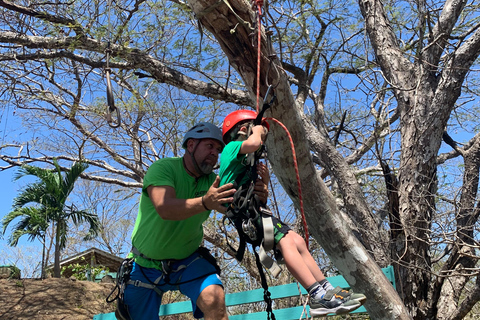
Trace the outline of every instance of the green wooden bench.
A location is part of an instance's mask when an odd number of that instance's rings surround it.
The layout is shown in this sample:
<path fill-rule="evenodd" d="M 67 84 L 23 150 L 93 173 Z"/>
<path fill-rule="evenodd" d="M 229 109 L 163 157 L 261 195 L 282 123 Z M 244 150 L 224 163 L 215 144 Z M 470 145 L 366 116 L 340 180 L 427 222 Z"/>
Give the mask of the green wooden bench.
<path fill-rule="evenodd" d="M 263 294 L 264 290 L 261 288 L 248 291 L 226 294 L 226 303 L 227 307 L 240 305 L 250 303 L 263 302 Z M 269 287 L 272 300 L 276 299 L 294 297 L 298 297 L 300 294 L 296 283 L 282 285 Z M 183 313 L 192 312 L 191 301 L 183 301 L 160 306 L 159 316 L 171 315 Z M 303 311 L 303 306 L 299 306 L 281 309 L 275 309 L 274 305 L 274 314 L 277 319 L 286 320 L 298 320 Z M 266 311 L 229 316 L 229 320 L 251 320 L 266 319 L 267 315 Z M 338 286 L 347 290 L 350 286 L 342 276 L 335 276 L 327 278 L 334 287 Z M 395 283 L 394 270 L 392 266 L 381 269 L 395 288 Z M 94 316 L 92 320 L 115 320 L 114 312 L 106 314 L 99 314 Z M 365 313 L 366 309 L 362 306 L 351 313 Z M 303 295 L 307 294 L 306 290 L 300 286 Z M 304 314 L 303 319 L 307 318 L 308 314 Z M 308 313 L 308 305 L 307 312 Z"/>

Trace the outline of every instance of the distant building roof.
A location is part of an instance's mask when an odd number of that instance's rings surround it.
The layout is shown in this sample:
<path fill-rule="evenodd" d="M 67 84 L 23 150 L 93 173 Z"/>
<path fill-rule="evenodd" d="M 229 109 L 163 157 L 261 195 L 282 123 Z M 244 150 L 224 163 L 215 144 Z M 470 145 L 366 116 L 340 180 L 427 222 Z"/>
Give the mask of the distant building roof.
<path fill-rule="evenodd" d="M 116 256 L 104 251 L 93 247 L 89 249 L 67 258 L 60 261 L 60 268 L 73 264 L 84 264 L 89 263 L 91 267 L 103 266 L 108 268 L 110 272 L 116 272 L 119 268 L 124 258 Z M 63 277 L 69 277 L 72 275 L 72 271 L 67 268 L 63 274 Z M 53 269 L 53 263 L 52 265 L 47 266 L 47 270 Z"/>

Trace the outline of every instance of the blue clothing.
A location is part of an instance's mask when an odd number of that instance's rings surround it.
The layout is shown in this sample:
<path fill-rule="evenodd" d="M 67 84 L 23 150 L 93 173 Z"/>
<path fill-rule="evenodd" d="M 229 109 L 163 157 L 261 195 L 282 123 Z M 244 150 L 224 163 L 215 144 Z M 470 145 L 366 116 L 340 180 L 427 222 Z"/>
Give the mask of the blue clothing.
<path fill-rule="evenodd" d="M 137 280 L 145 284 L 158 283 L 157 288 L 164 292 L 174 290 L 178 290 L 191 299 L 193 314 L 196 319 L 203 317 L 203 312 L 197 307 L 196 302 L 201 292 L 207 287 L 211 285 L 218 285 L 223 286 L 214 266 L 196 252 L 183 260 L 176 260 L 172 263 L 170 268 L 172 271 L 167 275 L 156 268 L 146 268 L 134 263 L 133 269 L 130 275 L 130 279 L 134 281 Z M 129 284 L 124 291 L 125 302 L 132 320 L 157 320 L 159 317 L 159 311 L 162 299 L 162 295 L 158 294 L 155 290 Z"/>

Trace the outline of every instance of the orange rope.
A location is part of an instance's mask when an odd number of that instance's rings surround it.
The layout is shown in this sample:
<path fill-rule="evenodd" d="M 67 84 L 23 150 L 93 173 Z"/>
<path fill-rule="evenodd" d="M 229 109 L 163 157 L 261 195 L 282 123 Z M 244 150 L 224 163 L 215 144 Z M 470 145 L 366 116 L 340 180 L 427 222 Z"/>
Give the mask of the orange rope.
<path fill-rule="evenodd" d="M 284 129 L 288 136 L 290 142 L 293 158 L 294 165 L 296 176 L 298 190 L 298 194 L 300 206 L 300 211 L 302 219 L 303 226 L 305 233 L 305 240 L 307 248 L 309 248 L 309 234 L 305 216 L 304 212 L 301 185 L 299 174 L 298 166 L 296 158 L 296 154 L 294 144 L 290 134 L 288 130 L 285 125 L 278 120 L 274 118 L 268 117 L 270 118 L 266 118 L 266 120 L 271 120 L 275 122 L 281 126 Z"/>
<path fill-rule="evenodd" d="M 257 114 L 259 113 L 260 109 L 259 110 L 260 104 L 260 78 L 261 56 L 261 20 L 262 12 L 263 0 L 255 0 L 256 3 L 258 11 L 258 18 L 257 27 L 258 31 L 257 38 L 257 78 L 256 99 L 256 108 Z"/>
<path fill-rule="evenodd" d="M 300 210 L 304 229 L 305 233 L 305 240 L 307 248 L 309 247 L 309 236 L 308 229 L 304 212 L 300 178 L 299 173 L 293 141 L 290 134 L 288 130 L 281 122 L 274 118 L 265 118 L 268 120 L 272 120 L 280 125 L 286 132 L 289 138 L 291 146 L 297 182 L 298 190 L 298 194 L 300 205 Z M 257 38 L 257 73 L 256 104 L 256 109 L 257 115 L 260 111 L 260 79 L 261 57 L 261 22 L 262 12 L 263 0 L 254 0 L 257 7 L 258 12 L 257 31 L 258 31 Z"/>

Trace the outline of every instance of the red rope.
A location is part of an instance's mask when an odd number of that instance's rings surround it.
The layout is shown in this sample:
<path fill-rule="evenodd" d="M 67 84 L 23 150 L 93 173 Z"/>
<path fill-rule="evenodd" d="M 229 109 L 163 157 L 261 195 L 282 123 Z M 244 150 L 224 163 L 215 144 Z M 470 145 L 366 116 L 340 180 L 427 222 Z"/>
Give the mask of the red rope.
<path fill-rule="evenodd" d="M 285 125 L 278 120 L 274 118 L 269 117 L 265 119 L 267 120 L 271 120 L 275 122 L 281 126 L 284 129 L 288 136 L 290 142 L 293 158 L 294 165 L 296 176 L 298 190 L 298 194 L 300 206 L 300 211 L 302 219 L 303 226 L 305 233 L 305 240 L 307 248 L 309 248 L 309 234 L 305 216 L 304 212 L 303 203 L 301 184 L 299 174 L 298 166 L 296 158 L 296 154 L 294 144 L 290 134 L 288 130 Z"/>
<path fill-rule="evenodd" d="M 260 82 L 261 52 L 261 20 L 262 12 L 263 0 L 255 0 L 256 3 L 258 11 L 258 17 L 257 28 L 258 32 L 257 37 L 257 78 L 256 99 L 256 108 L 257 114 L 259 113 L 260 109 Z"/>
<path fill-rule="evenodd" d="M 295 151 L 293 141 L 290 134 L 288 130 L 281 122 L 276 119 L 272 118 L 265 118 L 268 120 L 272 120 L 279 124 L 286 132 L 289 138 L 291 146 L 297 182 L 298 190 L 298 194 L 300 205 L 300 210 L 304 229 L 305 233 L 305 240 L 307 248 L 309 248 L 309 236 L 308 229 L 304 212 L 301 185 Z M 258 13 L 257 32 L 258 30 L 257 39 L 257 74 L 256 103 L 256 107 L 257 115 L 260 111 L 260 84 L 261 52 L 261 22 L 262 12 L 263 0 L 254 0 L 257 7 Z"/>

